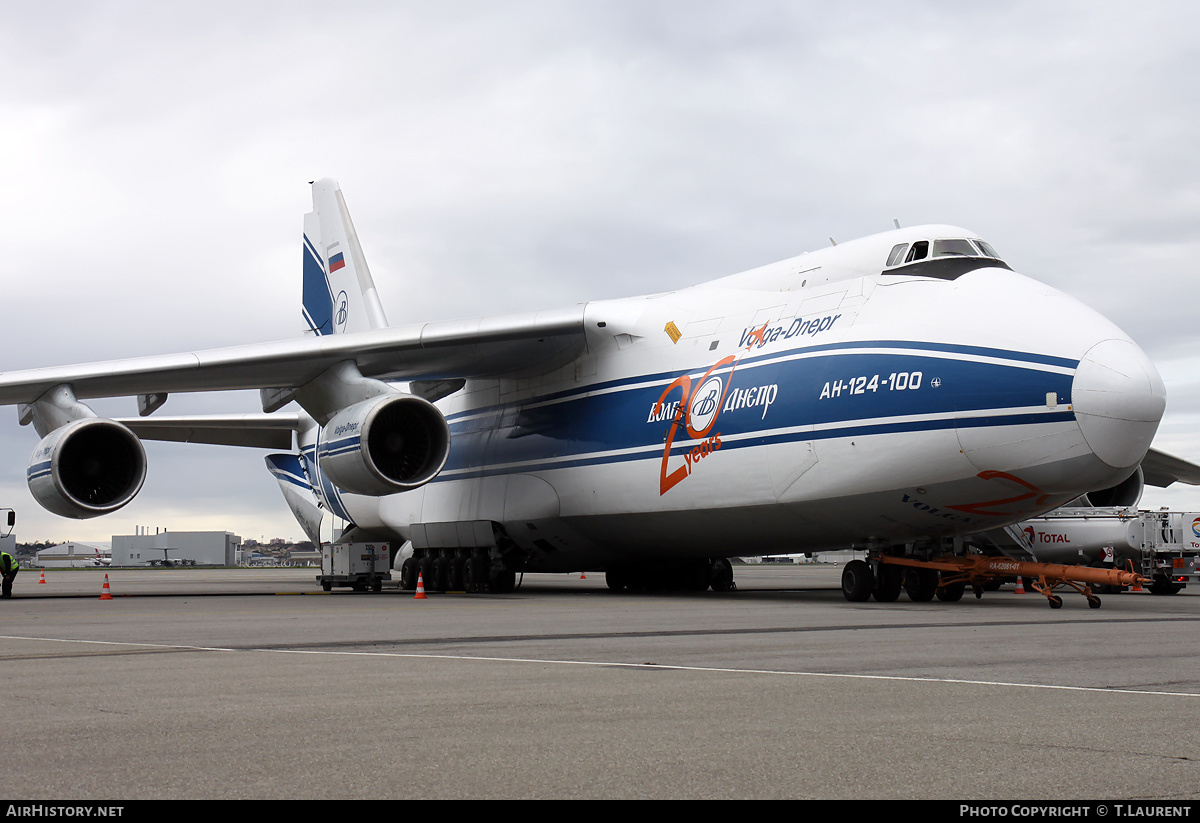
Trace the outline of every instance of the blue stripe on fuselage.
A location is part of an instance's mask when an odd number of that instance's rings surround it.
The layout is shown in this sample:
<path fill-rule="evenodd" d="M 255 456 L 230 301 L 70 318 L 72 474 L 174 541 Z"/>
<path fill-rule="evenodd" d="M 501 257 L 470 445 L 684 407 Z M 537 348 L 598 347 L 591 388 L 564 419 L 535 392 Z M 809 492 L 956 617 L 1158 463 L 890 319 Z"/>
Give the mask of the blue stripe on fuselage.
<path fill-rule="evenodd" d="M 985 347 L 908 341 L 879 340 L 875 341 L 858 341 L 824 344 L 743 357 L 738 363 L 739 369 L 781 359 L 820 356 L 833 352 L 872 349 L 906 350 L 916 352 L 934 352 L 971 357 L 982 357 L 1018 363 L 1028 363 L 1075 370 L 1078 360 L 1031 353 Z M 586 394 L 630 387 L 640 384 L 661 382 L 663 387 L 682 375 L 701 375 L 706 368 L 699 368 L 631 376 L 572 388 L 530 399 L 516 405 L 527 406 L 577 397 Z M 487 406 L 447 415 L 448 421 L 510 409 L 514 404 Z"/>
<path fill-rule="evenodd" d="M 724 448 L 742 448 L 766 443 L 909 431 L 1070 421 L 1075 416 L 1067 409 L 1073 375 L 1061 373 L 1078 361 L 995 349 L 889 341 L 865 341 L 820 346 L 751 357 L 712 373 L 721 379 L 721 408 L 708 434 L 720 432 Z M 452 442 L 450 458 L 439 479 L 660 457 L 675 410 L 670 404 L 655 414 L 653 409 L 668 385 L 681 374 L 692 374 L 691 389 L 697 389 L 704 369 L 640 376 L 590 385 L 508 406 L 496 406 L 450 415 Z M 671 452 L 684 451 L 698 444 L 679 425 Z M 665 405 L 683 401 L 682 389 L 674 388 L 664 399 Z M 1054 410 L 1046 406 L 1048 393 L 1056 393 L 1059 405 Z"/>
<path fill-rule="evenodd" d="M 314 489 L 309 481 L 300 456 L 293 454 L 273 454 L 266 457 L 268 469 L 274 477 L 312 493 Z"/>
<path fill-rule="evenodd" d="M 320 469 L 317 457 L 318 446 L 308 446 L 301 449 L 301 454 L 305 462 L 306 470 L 312 484 L 313 489 L 331 512 L 336 516 L 344 520 L 353 521 L 340 497 L 340 491 Z"/>

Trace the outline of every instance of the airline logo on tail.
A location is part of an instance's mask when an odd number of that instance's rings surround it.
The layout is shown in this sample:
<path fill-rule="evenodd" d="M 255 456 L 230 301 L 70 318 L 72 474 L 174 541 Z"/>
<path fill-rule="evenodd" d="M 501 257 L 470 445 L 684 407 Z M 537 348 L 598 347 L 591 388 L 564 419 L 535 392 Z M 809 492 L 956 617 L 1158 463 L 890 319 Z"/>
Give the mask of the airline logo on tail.
<path fill-rule="evenodd" d="M 319 336 L 385 328 L 387 324 L 374 284 L 364 260 L 358 238 L 336 182 L 328 178 L 314 182 L 314 210 L 304 216 L 303 314 L 309 330 Z"/>
<path fill-rule="evenodd" d="M 334 302 L 334 316 L 333 318 L 337 333 L 343 333 L 349 316 L 348 307 L 348 297 L 347 292 L 343 290 L 338 295 Z"/>

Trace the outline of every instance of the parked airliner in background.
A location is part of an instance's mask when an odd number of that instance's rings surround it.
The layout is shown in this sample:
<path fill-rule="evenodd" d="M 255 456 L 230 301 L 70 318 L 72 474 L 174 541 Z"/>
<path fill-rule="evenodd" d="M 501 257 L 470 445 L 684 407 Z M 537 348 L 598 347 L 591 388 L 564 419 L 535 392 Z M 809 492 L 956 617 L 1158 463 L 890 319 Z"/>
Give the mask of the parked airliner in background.
<path fill-rule="evenodd" d="M 1127 494 L 1140 488 L 1148 452 L 1154 483 L 1200 482 L 1200 468 L 1149 449 L 1165 406 L 1164 383 L 1141 349 L 1110 321 L 1059 291 L 1012 271 L 991 245 L 969 230 L 937 224 L 889 231 L 678 291 L 517 315 L 389 327 L 338 184 L 326 178 L 313 184 L 314 211 L 304 221 L 303 314 L 312 335 L 282 342 L 0 374 L 0 403 L 19 404 L 19 418 L 42 436 L 27 472 L 30 489 L 44 508 L 67 517 L 90 517 L 118 510 L 139 492 L 147 470 L 142 438 L 282 449 L 266 459 L 307 536 L 317 543 L 325 511 L 351 524 L 340 539 L 408 541 L 401 583 L 475 590 L 510 591 L 519 572 L 604 571 L 612 588 L 731 588 L 729 557 L 854 548 L 871 552 L 844 587 L 849 598 L 894 599 L 900 584 L 879 558 L 988 551 L 983 535 L 1090 494 Z M 260 388 L 264 414 L 152 418 L 171 392 Z M 81 400 L 136 394 L 140 419 L 98 418 Z"/>

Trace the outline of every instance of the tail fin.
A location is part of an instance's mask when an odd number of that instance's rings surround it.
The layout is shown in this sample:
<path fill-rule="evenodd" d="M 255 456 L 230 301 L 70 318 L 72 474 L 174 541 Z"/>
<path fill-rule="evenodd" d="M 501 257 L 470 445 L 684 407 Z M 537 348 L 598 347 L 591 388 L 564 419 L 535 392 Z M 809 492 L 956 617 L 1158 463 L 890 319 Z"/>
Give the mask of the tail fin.
<path fill-rule="evenodd" d="M 387 321 L 341 191 L 336 181 L 330 178 L 324 178 L 313 183 L 313 212 L 304 215 L 303 290 L 303 315 L 310 332 L 319 335 L 358 332 L 387 327 Z"/>

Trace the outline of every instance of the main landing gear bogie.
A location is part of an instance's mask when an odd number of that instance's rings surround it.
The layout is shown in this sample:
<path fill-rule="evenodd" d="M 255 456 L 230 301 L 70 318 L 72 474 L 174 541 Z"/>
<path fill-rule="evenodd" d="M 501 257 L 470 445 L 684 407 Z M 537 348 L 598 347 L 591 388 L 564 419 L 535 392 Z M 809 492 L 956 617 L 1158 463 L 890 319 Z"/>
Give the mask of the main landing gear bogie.
<path fill-rule="evenodd" d="M 462 591 L 470 593 L 510 593 L 516 590 L 516 571 L 508 566 L 501 558 L 492 558 L 486 550 L 425 549 L 421 556 L 408 557 L 401 565 L 400 578 L 400 589 L 406 591 L 416 591 L 419 578 L 426 591 Z"/>
<path fill-rule="evenodd" d="M 948 589 L 944 595 L 938 587 L 939 578 L 936 572 L 930 574 L 927 570 L 905 569 L 893 565 L 881 564 L 873 571 L 871 564 L 863 560 L 852 560 L 843 567 L 842 582 L 843 595 L 849 602 L 864 602 L 873 598 L 878 602 L 896 602 L 903 590 L 914 602 L 928 602 L 937 594 L 939 599 L 948 602 L 962 598 L 963 588 Z"/>

